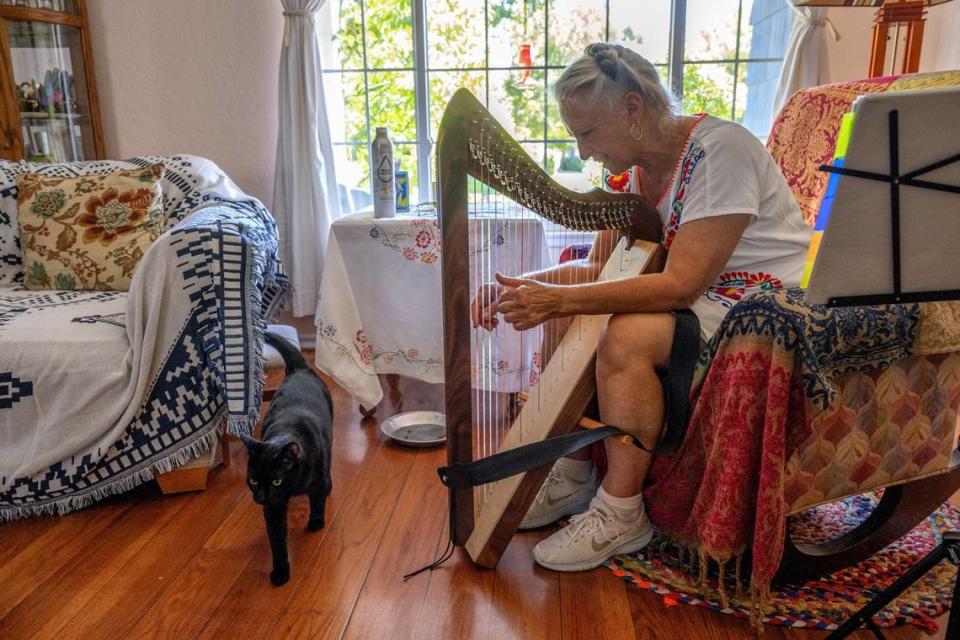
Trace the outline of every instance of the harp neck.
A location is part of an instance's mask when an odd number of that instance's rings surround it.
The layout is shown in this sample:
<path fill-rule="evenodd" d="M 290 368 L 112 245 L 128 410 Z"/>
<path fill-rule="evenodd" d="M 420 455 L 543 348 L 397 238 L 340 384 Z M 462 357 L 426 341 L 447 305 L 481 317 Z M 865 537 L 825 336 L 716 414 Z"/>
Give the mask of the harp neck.
<path fill-rule="evenodd" d="M 437 154 L 438 176 L 442 188 L 446 173 L 448 190 L 441 188 L 440 199 L 441 218 L 445 209 L 465 209 L 460 202 L 449 202 L 455 186 L 449 180 L 465 180 L 469 176 L 554 223 L 579 231 L 594 231 L 642 227 L 645 231 L 637 236 L 653 242 L 659 241 L 660 221 L 651 219 L 649 205 L 634 194 L 611 193 L 598 189 L 583 193 L 565 188 L 550 177 L 523 149 L 468 90 L 460 89 L 454 94 L 445 111 L 438 130 Z M 463 196 L 467 192 L 463 184 Z"/>

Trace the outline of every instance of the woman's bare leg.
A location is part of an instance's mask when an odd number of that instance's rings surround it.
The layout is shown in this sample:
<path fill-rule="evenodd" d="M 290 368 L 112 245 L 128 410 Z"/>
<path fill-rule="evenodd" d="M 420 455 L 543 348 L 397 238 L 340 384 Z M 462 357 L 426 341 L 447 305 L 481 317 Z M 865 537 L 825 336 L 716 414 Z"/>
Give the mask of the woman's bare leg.
<path fill-rule="evenodd" d="M 669 359 L 676 319 L 670 313 L 655 314 L 620 314 L 612 317 L 599 346 L 596 372 L 601 420 L 640 437 L 646 447 L 653 448 L 658 441 L 664 422 L 664 407 L 662 385 L 655 371 L 655 367 L 665 367 Z M 605 445 L 608 459 L 608 469 L 602 485 L 606 492 L 618 498 L 640 494 L 652 461 L 651 455 L 630 444 L 608 440 Z"/>

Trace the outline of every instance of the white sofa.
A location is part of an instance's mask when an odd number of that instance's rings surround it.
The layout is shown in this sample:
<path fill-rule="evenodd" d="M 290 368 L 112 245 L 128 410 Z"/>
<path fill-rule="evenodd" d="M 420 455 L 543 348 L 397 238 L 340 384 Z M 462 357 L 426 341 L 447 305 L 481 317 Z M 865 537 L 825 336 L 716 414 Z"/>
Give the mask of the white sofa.
<path fill-rule="evenodd" d="M 243 193 L 212 161 L 184 155 L 48 165 L 0 161 L 0 521 L 45 512 L 62 513 L 134 486 L 210 450 L 224 426 L 232 433 L 248 433 L 257 419 L 263 384 L 262 330 L 284 298 L 288 286 L 277 257 L 277 234 L 273 219 L 259 201 Z M 149 247 L 137 268 L 129 292 L 26 291 L 21 285 L 15 175 L 30 170 L 58 176 L 92 175 L 159 161 L 167 166 L 162 184 L 167 224 L 165 233 Z"/>

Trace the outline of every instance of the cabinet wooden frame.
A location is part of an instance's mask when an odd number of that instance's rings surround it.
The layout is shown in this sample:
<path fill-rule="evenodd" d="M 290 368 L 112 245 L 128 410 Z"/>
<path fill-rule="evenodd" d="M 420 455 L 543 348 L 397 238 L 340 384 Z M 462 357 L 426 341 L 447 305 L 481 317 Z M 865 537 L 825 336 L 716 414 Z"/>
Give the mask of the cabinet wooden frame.
<path fill-rule="evenodd" d="M 0 117 L 0 158 L 16 161 L 24 159 L 27 146 L 21 136 L 22 126 L 14 76 L 9 39 L 7 33 L 7 21 L 39 22 L 76 28 L 79 32 L 86 93 L 93 140 L 94 157 L 89 159 L 103 159 L 104 147 L 100 110 L 95 78 L 95 69 L 91 46 L 85 0 L 74 0 L 77 8 L 76 14 L 43 9 L 38 9 L 16 6 L 0 5 L 0 73 Z"/>

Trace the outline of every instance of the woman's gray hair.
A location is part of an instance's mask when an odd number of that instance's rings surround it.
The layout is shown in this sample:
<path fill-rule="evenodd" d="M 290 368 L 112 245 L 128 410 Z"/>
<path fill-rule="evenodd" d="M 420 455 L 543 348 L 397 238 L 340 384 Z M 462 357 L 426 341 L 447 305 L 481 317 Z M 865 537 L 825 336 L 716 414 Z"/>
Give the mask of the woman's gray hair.
<path fill-rule="evenodd" d="M 602 101 L 612 107 L 627 91 L 634 91 L 640 94 L 646 105 L 662 113 L 663 117 L 677 117 L 680 112 L 676 100 L 662 85 L 656 69 L 646 58 L 619 44 L 595 43 L 587 46 L 584 54 L 565 69 L 553 87 L 557 101 L 562 104 L 575 97 L 591 102 Z"/>

